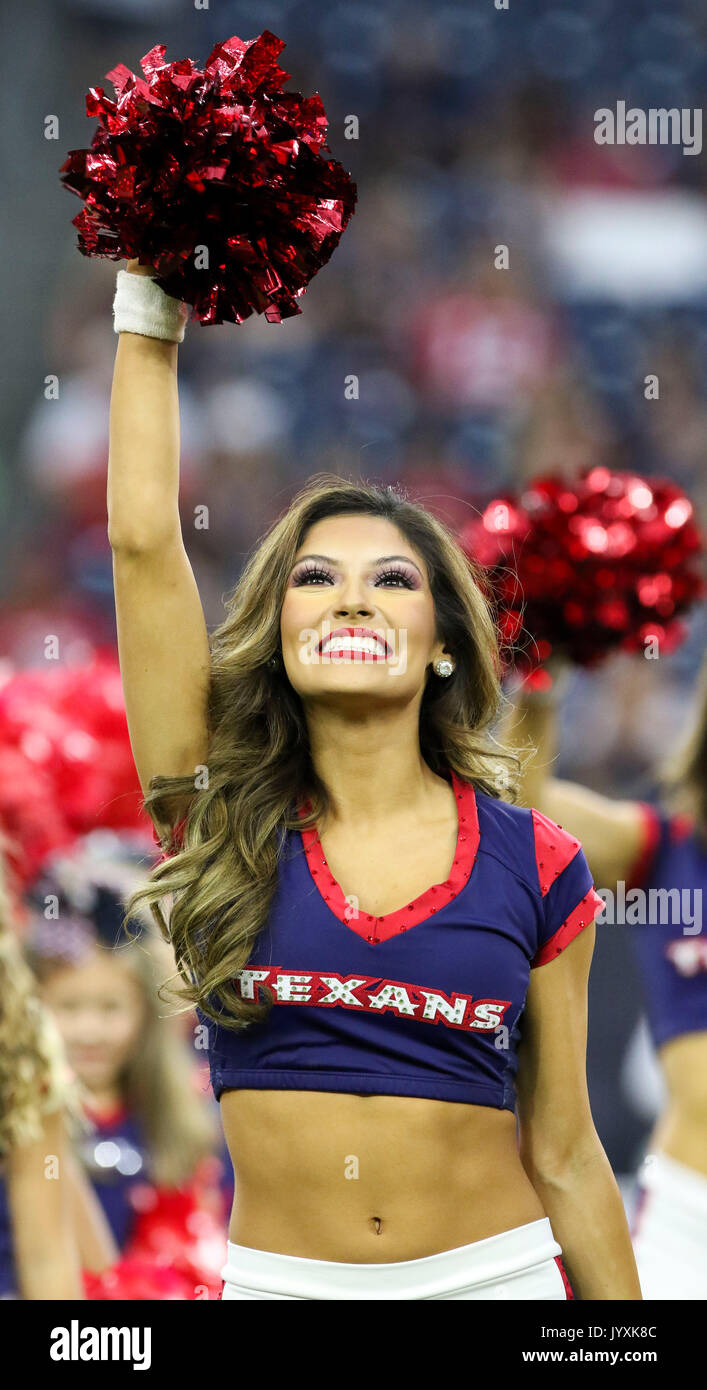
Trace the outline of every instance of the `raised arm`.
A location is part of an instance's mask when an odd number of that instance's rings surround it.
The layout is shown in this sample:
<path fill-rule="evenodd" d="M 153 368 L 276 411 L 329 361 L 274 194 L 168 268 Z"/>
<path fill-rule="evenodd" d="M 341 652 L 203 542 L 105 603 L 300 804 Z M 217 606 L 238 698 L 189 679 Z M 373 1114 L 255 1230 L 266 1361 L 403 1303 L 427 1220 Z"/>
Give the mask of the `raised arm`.
<path fill-rule="evenodd" d="M 128 332 L 119 333 L 110 405 L 110 438 L 107 499 L 109 540 L 112 547 L 119 658 L 132 752 L 143 791 L 147 793 L 152 776 L 190 776 L 206 761 L 208 746 L 206 703 L 210 657 L 207 629 L 195 578 L 183 543 L 178 506 L 179 468 L 179 416 L 176 343 Z M 184 813 L 189 798 L 170 803 L 170 824 Z M 132 273 L 149 274 L 151 269 L 131 261 L 127 268 Z"/>
<path fill-rule="evenodd" d="M 576 784 L 559 779 L 553 775 L 557 746 L 557 728 L 555 700 L 551 694 L 535 694 L 523 686 L 515 692 L 502 732 L 503 741 L 516 751 L 534 749 L 525 764 L 521 784 L 521 803 L 535 808 L 563 827 L 579 839 L 589 862 L 596 884 L 608 888 L 620 880 L 627 881 L 642 849 L 645 830 L 645 821 L 640 805 L 632 801 L 616 801 Z"/>

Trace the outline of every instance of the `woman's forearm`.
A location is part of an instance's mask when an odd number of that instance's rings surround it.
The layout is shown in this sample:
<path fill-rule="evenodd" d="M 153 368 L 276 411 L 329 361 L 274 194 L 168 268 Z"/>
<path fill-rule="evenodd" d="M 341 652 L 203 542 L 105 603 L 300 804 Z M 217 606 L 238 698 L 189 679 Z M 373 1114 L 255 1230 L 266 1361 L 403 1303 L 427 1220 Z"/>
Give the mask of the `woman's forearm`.
<path fill-rule="evenodd" d="M 514 696 L 500 739 L 525 759 L 519 789 L 519 800 L 522 805 L 535 808 L 575 836 L 581 843 L 596 882 L 603 887 L 613 888 L 618 880 L 627 878 L 642 846 L 644 834 L 644 822 L 640 807 L 632 802 L 615 801 L 580 785 L 556 777 L 557 733 L 556 697 L 554 691 L 540 694 L 520 688 Z M 530 746 L 531 754 L 524 753 Z"/>
<path fill-rule="evenodd" d="M 564 1265 L 576 1296 L 583 1300 L 642 1300 L 642 1295 L 621 1195 L 606 1154 L 598 1140 L 583 1155 L 577 1156 L 562 1174 L 543 1175 L 536 1172 L 529 1175 L 549 1218 L 555 1238 L 562 1247 Z"/>
<path fill-rule="evenodd" d="M 110 405 L 108 482 L 107 493 L 109 539 L 114 550 L 120 546 L 138 547 L 146 543 L 153 544 L 180 524 L 178 507 L 180 434 L 177 370 L 178 342 L 121 330 L 118 336 Z M 153 267 L 128 261 L 128 275 L 154 276 Z"/>
<path fill-rule="evenodd" d="M 501 733 L 502 742 L 521 755 L 522 763 L 520 790 L 520 800 L 523 805 L 542 808 L 553 772 L 557 751 L 557 724 L 554 700 L 551 696 L 535 696 L 531 693 L 525 693 L 522 688 L 514 696 L 506 715 Z"/>
<path fill-rule="evenodd" d="M 180 438 L 177 375 L 177 343 L 121 331 L 118 338 L 110 405 L 110 431 L 107 498 L 109 538 L 112 546 L 158 540 L 161 534 L 172 531 L 178 519 L 179 463 Z"/>

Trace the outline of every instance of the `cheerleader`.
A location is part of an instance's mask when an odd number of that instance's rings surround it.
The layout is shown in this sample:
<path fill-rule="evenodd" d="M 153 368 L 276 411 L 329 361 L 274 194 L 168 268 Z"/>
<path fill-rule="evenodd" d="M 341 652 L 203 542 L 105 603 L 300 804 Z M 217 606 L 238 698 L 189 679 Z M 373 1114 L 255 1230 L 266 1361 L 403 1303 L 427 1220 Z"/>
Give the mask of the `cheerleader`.
<path fill-rule="evenodd" d="M 149 904 L 175 950 L 183 1000 L 195 1005 L 237 1180 L 222 1298 L 636 1300 L 640 1293 L 621 1197 L 592 1122 L 585 1077 L 586 997 L 598 899 L 580 844 L 544 818 L 500 798 L 515 766 L 488 738 L 500 695 L 494 626 L 471 569 L 448 529 L 396 491 L 325 475 L 311 480 L 256 548 L 211 638 L 182 538 L 178 506 L 177 344 L 183 339 L 187 306 L 165 296 L 144 266 L 119 272 L 113 324 L 119 335 L 111 401 L 108 497 L 121 670 L 135 766 L 166 855 L 128 905 Z M 160 908 L 170 895 L 169 925 Z"/>
<path fill-rule="evenodd" d="M 111 1266 L 118 1253 L 102 1211 L 74 1156 L 73 1147 L 83 1128 L 77 1088 L 68 1067 L 61 1039 L 48 1011 L 40 1004 L 32 976 L 24 961 L 5 886 L 3 865 L 0 861 L 0 1299 L 84 1299 L 83 1269 L 98 1274 Z"/>
<path fill-rule="evenodd" d="M 700 1300 L 707 1298 L 707 955 L 701 917 L 703 892 L 707 887 L 707 667 L 705 663 L 694 731 L 683 751 L 662 776 L 664 804 L 658 809 L 644 802 L 615 801 L 549 775 L 556 745 L 554 699 L 522 690 L 515 701 L 507 737 L 517 744 L 529 737 L 537 753 L 524 772 L 522 796 L 580 836 L 597 881 L 620 894 L 629 905 L 640 900 L 635 890 L 642 890 L 640 916 L 629 935 L 643 981 L 648 1022 L 666 1086 L 667 1100 L 651 1138 L 639 1178 L 632 1233 L 643 1298 Z"/>

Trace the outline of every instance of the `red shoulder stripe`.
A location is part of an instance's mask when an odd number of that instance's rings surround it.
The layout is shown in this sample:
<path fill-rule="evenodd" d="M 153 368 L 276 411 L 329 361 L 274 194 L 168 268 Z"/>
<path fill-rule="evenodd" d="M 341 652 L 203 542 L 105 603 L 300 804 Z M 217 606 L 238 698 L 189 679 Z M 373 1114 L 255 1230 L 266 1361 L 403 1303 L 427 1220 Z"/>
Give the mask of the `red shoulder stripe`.
<path fill-rule="evenodd" d="M 536 809 L 531 809 L 533 823 L 535 854 L 541 893 L 544 898 L 554 882 L 575 857 L 580 848 L 580 842 Z"/>

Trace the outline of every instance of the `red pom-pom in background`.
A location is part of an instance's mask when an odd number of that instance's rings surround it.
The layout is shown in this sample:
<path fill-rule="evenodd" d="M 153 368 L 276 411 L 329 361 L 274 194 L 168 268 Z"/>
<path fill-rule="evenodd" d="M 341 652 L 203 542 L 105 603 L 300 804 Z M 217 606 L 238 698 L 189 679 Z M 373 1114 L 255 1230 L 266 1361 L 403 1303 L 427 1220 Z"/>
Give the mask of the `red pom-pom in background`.
<path fill-rule="evenodd" d="M 220 1270 L 227 1254 L 222 1211 L 214 1212 L 208 1170 L 211 1162 L 207 1159 L 197 1166 L 193 1180 L 178 1188 L 139 1183 L 132 1189 L 131 1200 L 136 1212 L 136 1219 L 129 1242 L 116 1263 L 100 1274 L 83 1271 L 84 1288 L 88 1299 L 100 1301 L 125 1300 L 218 1300 L 222 1289 Z"/>
<path fill-rule="evenodd" d="M 663 653 L 676 647 L 686 632 L 681 618 L 704 590 L 698 560 L 703 545 L 689 498 L 673 482 L 595 468 L 577 480 L 551 476 L 534 478 L 519 497 L 498 497 L 460 531 L 460 542 L 468 557 L 479 566 L 495 610 L 500 641 L 510 662 L 520 673 L 542 678 L 538 668 L 554 653 L 579 665 L 592 666 L 613 651 L 643 651 L 648 640 L 657 640 Z"/>
<path fill-rule="evenodd" d="M 47 855 L 70 846 L 77 838 L 98 828 L 144 832 L 146 852 L 153 852 L 152 824 L 141 810 L 142 795 L 131 751 L 118 663 L 114 656 L 98 653 L 90 664 L 10 672 L 0 686 L 0 827 L 8 838 L 6 849 L 9 869 L 20 889 L 32 882 Z"/>
<path fill-rule="evenodd" d="M 202 73 L 189 58 L 166 64 L 164 45 L 157 45 L 141 60 L 142 78 L 120 63 L 107 76 L 116 90 L 116 100 L 107 97 L 103 88 L 91 88 L 86 98 L 87 116 L 99 118 L 90 149 L 72 150 L 60 170 L 62 184 L 87 202 L 72 223 L 79 229 L 79 250 L 85 255 L 112 259 L 135 258 L 156 268 L 158 284 L 170 295 L 193 305 L 192 317 L 204 324 L 242 321 L 256 311 L 275 323 L 302 312 L 297 302 L 315 273 L 329 260 L 355 208 L 357 188 L 341 164 L 324 156 L 328 121 L 320 97 L 280 90 L 289 75 L 275 61 L 286 44 L 266 29 L 254 41 L 244 41 L 235 36 L 215 46 Z"/>

